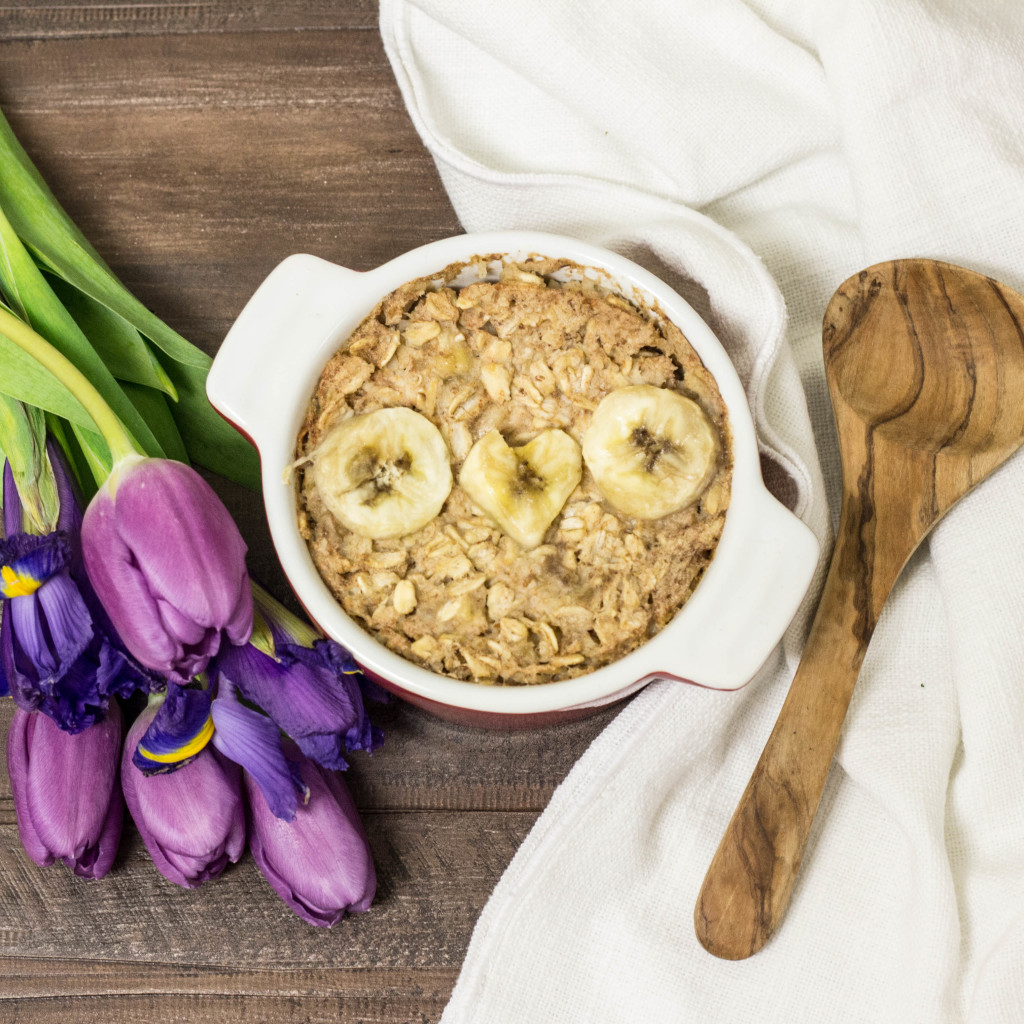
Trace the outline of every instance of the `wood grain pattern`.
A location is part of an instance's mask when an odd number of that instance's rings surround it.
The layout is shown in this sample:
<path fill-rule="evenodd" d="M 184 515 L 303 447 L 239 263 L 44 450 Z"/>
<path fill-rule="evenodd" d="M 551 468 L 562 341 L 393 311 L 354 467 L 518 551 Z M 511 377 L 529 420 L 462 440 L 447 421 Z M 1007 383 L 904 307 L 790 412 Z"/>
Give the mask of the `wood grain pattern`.
<path fill-rule="evenodd" d="M 4 38 L 42 40 L 151 35 L 217 33 L 244 31 L 312 31 L 345 28 L 374 32 L 377 27 L 377 4 L 372 0 L 276 0 L 272 3 L 257 4 L 222 0 L 183 2 L 179 0 L 134 0 L 117 3 L 54 3 L 49 0 L 23 0 L 18 5 L 0 9 L 3 18 Z"/>
<path fill-rule="evenodd" d="M 739 960 L 759 950 L 772 933 L 786 908 L 864 655 L 890 588 L 912 552 L 949 507 L 1024 443 L 1024 298 L 990 279 L 964 269 L 927 260 L 900 260 L 871 267 L 841 285 L 826 311 L 823 330 L 826 371 L 839 436 L 843 471 L 843 502 L 837 539 L 826 583 L 804 655 L 775 726 L 708 871 L 695 910 L 695 927 L 701 943 L 715 956 Z"/>
<path fill-rule="evenodd" d="M 305 250 L 357 269 L 368 269 L 407 249 L 461 230 L 431 161 L 408 118 L 381 46 L 373 0 L 304 0 L 74 4 L 25 1 L 0 8 L 0 106 L 62 203 L 122 279 L 159 315 L 212 354 L 258 282 L 286 255 Z M 452 726 L 398 703 L 374 715 L 388 732 L 387 745 L 373 757 L 357 756 L 347 778 L 366 822 L 380 877 L 380 895 L 369 914 L 326 930 L 309 928 L 290 913 L 262 880 L 248 855 L 216 882 L 190 893 L 160 879 L 130 826 L 113 872 L 100 883 L 83 883 L 60 866 L 37 869 L 19 847 L 6 772 L 0 771 L 0 1022 L 91 1024 L 373 1021 L 379 1024 L 437 1021 L 448 998 L 479 911 L 552 791 L 615 712 L 537 733 L 495 734 Z M 250 569 L 283 599 L 288 596 L 256 496 L 214 480 L 248 542 Z M 0 735 L 6 736 L 11 704 L 0 702 Z"/>

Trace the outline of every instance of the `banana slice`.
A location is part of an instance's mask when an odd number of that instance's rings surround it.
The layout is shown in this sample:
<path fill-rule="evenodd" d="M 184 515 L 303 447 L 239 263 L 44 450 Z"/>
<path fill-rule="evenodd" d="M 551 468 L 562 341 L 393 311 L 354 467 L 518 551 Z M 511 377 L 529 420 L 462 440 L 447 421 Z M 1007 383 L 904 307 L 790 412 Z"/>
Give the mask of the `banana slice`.
<path fill-rule="evenodd" d="M 328 510 L 346 527 L 361 536 L 373 539 L 395 538 L 415 532 L 438 515 L 453 485 L 449 454 L 443 436 L 429 420 L 409 408 L 391 408 L 350 418 L 329 433 L 314 455 L 314 482 Z"/>
<path fill-rule="evenodd" d="M 709 483 L 715 469 L 718 445 L 715 430 L 698 404 L 676 392 L 648 385 L 624 387 L 610 393 L 601 401 L 583 438 L 583 457 L 604 497 L 618 510 L 640 519 L 657 519 L 691 504 Z"/>
<path fill-rule="evenodd" d="M 492 430 L 477 441 L 466 457 L 459 475 L 459 483 L 475 503 L 496 521 L 498 526 L 526 551 L 540 544 L 547 530 L 580 480 L 582 473 L 580 449 L 576 442 L 564 431 L 552 429 L 543 432 L 523 447 L 510 448 L 497 430 Z"/>

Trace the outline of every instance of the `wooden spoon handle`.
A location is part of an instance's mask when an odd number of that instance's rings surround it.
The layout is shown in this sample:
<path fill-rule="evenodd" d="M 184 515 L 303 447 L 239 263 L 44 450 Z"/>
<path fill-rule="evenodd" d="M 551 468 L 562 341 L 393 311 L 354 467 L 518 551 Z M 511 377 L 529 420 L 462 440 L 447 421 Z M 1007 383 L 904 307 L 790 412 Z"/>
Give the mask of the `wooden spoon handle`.
<path fill-rule="evenodd" d="M 841 529 L 823 594 L 804 654 L 775 726 L 710 865 L 695 908 L 695 928 L 699 940 L 710 953 L 725 959 L 743 959 L 758 951 L 771 934 L 787 905 L 874 623 L 872 614 L 864 614 L 865 587 L 870 583 L 870 571 L 842 539 L 849 534 Z"/>

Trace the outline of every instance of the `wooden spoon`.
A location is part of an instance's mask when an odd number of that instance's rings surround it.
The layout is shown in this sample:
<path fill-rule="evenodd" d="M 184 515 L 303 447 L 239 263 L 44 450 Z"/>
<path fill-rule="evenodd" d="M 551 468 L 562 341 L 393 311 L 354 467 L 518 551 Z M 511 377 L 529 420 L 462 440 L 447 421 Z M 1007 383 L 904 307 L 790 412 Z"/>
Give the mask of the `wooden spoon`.
<path fill-rule="evenodd" d="M 739 960 L 757 952 L 772 933 L 786 907 L 868 643 L 894 581 L 915 548 L 952 505 L 1024 444 L 1024 298 L 996 281 L 959 267 L 922 258 L 880 263 L 845 281 L 830 301 L 823 323 L 825 365 L 841 450 L 843 490 L 840 524 L 828 576 L 803 657 L 775 726 L 709 868 L 695 910 L 695 932 L 706 950 L 719 957 Z"/>

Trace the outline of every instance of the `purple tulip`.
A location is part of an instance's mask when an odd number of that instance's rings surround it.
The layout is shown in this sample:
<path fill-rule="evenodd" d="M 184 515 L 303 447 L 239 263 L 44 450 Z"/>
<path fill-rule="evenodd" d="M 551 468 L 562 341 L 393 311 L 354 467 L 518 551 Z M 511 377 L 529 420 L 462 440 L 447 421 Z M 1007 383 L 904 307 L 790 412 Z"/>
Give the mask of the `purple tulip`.
<path fill-rule="evenodd" d="M 51 443 L 47 446 L 61 506 L 55 532 L 42 536 L 22 533 L 22 506 L 9 464 L 4 467 L 3 496 L 5 540 L 0 541 L 0 597 L 7 601 L 0 628 L 0 692 L 9 692 L 24 711 L 41 710 L 68 732 L 78 732 L 104 717 L 111 695 L 127 696 L 138 687 L 149 691 L 158 681 L 128 657 L 92 589 L 81 564 L 79 531 L 82 518 L 69 475 L 58 450 Z"/>
<path fill-rule="evenodd" d="M 135 749 L 156 715 L 156 709 L 151 707 L 143 711 L 128 733 L 121 761 L 121 783 L 128 808 L 156 867 L 165 878 L 183 887 L 192 888 L 220 875 L 229 863 L 237 862 L 245 850 L 245 819 L 240 768 L 207 745 L 181 769 L 168 774 L 144 775 L 132 761 Z"/>
<path fill-rule="evenodd" d="M 34 862 L 44 867 L 60 859 L 80 878 L 102 878 L 112 866 L 121 837 L 124 802 L 116 780 L 123 722 L 118 703 L 112 700 L 105 719 L 74 735 L 63 730 L 45 715 L 16 708 L 8 736 L 7 761 L 20 837 L 26 851 Z"/>
<path fill-rule="evenodd" d="M 245 564 L 246 545 L 226 508 L 201 476 L 185 464 L 169 460 L 131 456 L 120 462 L 87 508 L 82 528 L 83 555 L 92 584 L 129 651 L 144 665 L 183 683 L 205 669 L 210 658 L 220 649 L 224 636 L 232 645 L 246 642 L 252 628 L 252 599 Z"/>
<path fill-rule="evenodd" d="M 296 763 L 310 794 L 308 804 L 299 807 L 291 823 L 272 813 L 257 782 L 246 772 L 245 784 L 249 816 L 250 846 L 259 869 L 280 897 L 298 915 L 312 925 L 330 927 L 347 913 L 362 913 L 368 909 L 376 892 L 376 875 L 366 836 L 349 792 L 339 776 L 316 765 L 289 742 L 285 752 Z"/>
<path fill-rule="evenodd" d="M 348 767 L 342 751 L 361 749 L 372 751 L 383 741 L 383 733 L 369 722 L 359 682 L 365 678 L 346 651 L 309 628 L 261 588 L 254 586 L 256 625 L 248 644 L 223 647 L 212 669 L 219 679 L 229 681 L 247 701 L 259 706 L 298 745 L 302 752 L 328 769 L 343 770 Z"/>

